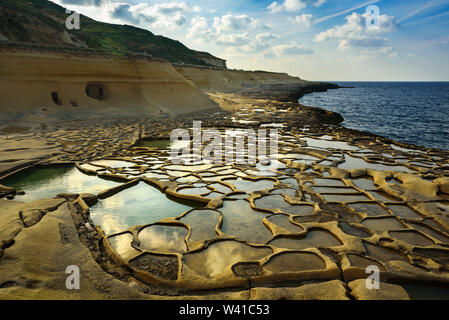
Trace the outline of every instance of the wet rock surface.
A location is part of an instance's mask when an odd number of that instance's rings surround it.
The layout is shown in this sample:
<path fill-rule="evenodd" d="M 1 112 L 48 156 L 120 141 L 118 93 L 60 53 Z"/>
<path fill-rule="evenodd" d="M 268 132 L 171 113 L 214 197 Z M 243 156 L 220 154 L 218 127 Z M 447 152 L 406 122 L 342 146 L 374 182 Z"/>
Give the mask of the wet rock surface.
<path fill-rule="evenodd" d="M 410 282 L 433 283 L 449 288 L 449 195 L 446 181 L 449 176 L 449 152 L 405 145 L 378 136 L 339 127 L 339 116 L 292 103 L 267 100 L 263 97 L 209 94 L 224 110 L 213 114 L 193 115 L 182 119 L 167 117 L 135 121 L 107 120 L 99 122 L 72 122 L 44 125 L 22 124 L 26 132 L 0 135 L 0 157 L 7 160 L 0 163 L 1 186 L 0 253 L 0 296 L 36 297 L 36 290 L 11 269 L 23 254 L 33 267 L 28 276 L 37 276 L 53 258 L 61 265 L 59 279 L 65 276 L 62 266 L 68 257 L 56 255 L 66 246 L 92 271 L 91 277 L 100 279 L 102 291 L 89 286 L 84 297 L 115 298 L 111 292 L 126 292 L 129 298 L 182 297 L 185 292 L 211 291 L 210 297 L 216 297 L 214 290 L 224 290 L 223 297 L 230 296 L 224 291 L 245 288 L 237 296 L 241 298 L 270 299 L 284 298 L 293 299 L 346 298 L 367 299 L 410 299 L 401 286 Z M 215 129 L 223 135 L 228 128 L 277 128 L 279 132 L 279 152 L 270 160 L 279 164 L 267 174 L 259 165 L 216 164 L 205 161 L 193 164 L 174 164 L 170 159 L 170 133 L 176 128 L 191 130 L 193 120 L 202 120 L 202 130 Z M 71 166 L 62 193 L 59 188 L 49 188 L 53 175 L 27 182 L 26 168 L 48 168 L 61 163 Z M 371 265 L 379 267 L 381 280 L 388 292 L 367 292 L 363 284 L 366 278 L 365 268 Z M 37 281 L 40 292 L 52 296 L 64 288 L 64 283 Z M 45 231 L 59 240 L 34 261 L 36 247 L 46 238 Z M 107 285 L 105 278 L 114 280 Z M 36 234 L 38 241 L 31 245 Z"/>

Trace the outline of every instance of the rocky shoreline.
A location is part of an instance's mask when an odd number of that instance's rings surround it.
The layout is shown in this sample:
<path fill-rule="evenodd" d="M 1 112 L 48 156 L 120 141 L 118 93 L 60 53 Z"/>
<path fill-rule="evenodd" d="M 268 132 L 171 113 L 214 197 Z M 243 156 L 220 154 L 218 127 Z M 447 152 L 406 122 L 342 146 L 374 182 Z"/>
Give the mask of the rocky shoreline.
<path fill-rule="evenodd" d="M 256 89 L 251 89 L 239 91 L 238 94 L 256 99 L 266 99 L 278 101 L 283 102 L 296 102 L 306 94 L 317 92 L 325 92 L 329 90 L 342 88 L 339 85 L 331 83 L 319 82 L 309 82 L 306 84 L 272 84 L 264 85 L 260 88 Z"/>
<path fill-rule="evenodd" d="M 0 137 L 0 176 L 14 182 L 18 173 L 35 168 L 66 164 L 75 165 L 76 174 L 100 180 L 113 179 L 118 184 L 98 192 L 67 191 L 49 199 L 23 202 L 20 197 L 32 196 L 34 191 L 22 190 L 6 185 L 0 187 L 0 207 L 3 217 L 0 221 L 0 299 L 11 299 L 329 299 L 408 299 L 413 297 L 406 284 L 415 282 L 425 286 L 437 284 L 444 287 L 449 286 L 449 154 L 443 151 L 401 144 L 382 137 L 341 127 L 342 118 L 339 114 L 298 104 L 297 97 L 311 90 L 335 89 L 331 84 L 271 84 L 225 93 L 207 91 L 208 98 L 221 108 L 208 112 L 179 116 L 165 114 L 141 119 L 124 119 L 47 122 L 21 122 L 2 127 L 3 133 Z M 259 177 L 254 166 L 183 167 L 175 168 L 166 160 L 166 151 L 140 143 L 168 139 L 173 128 L 191 128 L 193 120 L 201 120 L 203 128 L 240 128 L 279 127 L 282 136 L 279 159 L 280 167 L 274 177 Z M 158 221 L 124 225 L 113 230 L 98 217 L 98 206 L 117 197 L 131 196 L 135 188 L 153 188 L 174 199 L 202 203 L 202 207 L 188 210 Z M 158 230 L 171 230 L 163 236 L 178 234 L 185 236 L 175 247 L 155 246 L 144 234 L 160 235 Z M 369 264 L 377 265 L 381 272 L 382 290 L 369 291 L 365 287 L 365 267 Z M 81 269 L 81 290 L 69 291 L 65 288 L 66 266 L 74 264 Z M 215 251 L 242 250 L 222 266 L 206 267 Z M 248 212 L 250 230 L 235 222 L 248 216 L 234 217 L 239 212 Z M 207 233 L 195 219 L 197 214 L 210 229 Z M 130 163 L 125 167 L 114 167 L 113 161 Z"/>

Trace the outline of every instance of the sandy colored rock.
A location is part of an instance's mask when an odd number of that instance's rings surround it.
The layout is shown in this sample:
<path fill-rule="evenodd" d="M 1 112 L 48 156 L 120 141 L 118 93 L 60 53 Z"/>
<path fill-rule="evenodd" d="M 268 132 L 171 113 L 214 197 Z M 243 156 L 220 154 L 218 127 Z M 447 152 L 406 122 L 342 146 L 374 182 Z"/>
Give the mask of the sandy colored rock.
<path fill-rule="evenodd" d="M 0 184 L 0 192 L 7 193 L 5 194 L 14 193 L 16 192 L 15 188 L 5 186 Z"/>
<path fill-rule="evenodd" d="M 367 174 L 366 169 L 354 169 L 350 171 L 350 174 L 352 178 L 356 178 L 364 176 Z"/>
<path fill-rule="evenodd" d="M 109 58 L 92 56 L 74 57 L 68 65 L 65 54 L 26 51 L 8 52 L 2 51 L 0 62 L 2 73 L 0 77 L 0 107 L 2 111 L 1 120 L 16 119 L 21 112 L 25 112 L 25 118 L 30 117 L 29 112 L 33 111 L 33 118 L 52 120 L 58 119 L 62 116 L 76 118 L 100 118 L 105 117 L 134 118 L 162 114 L 184 114 L 218 108 L 216 104 L 197 88 L 192 82 L 187 80 L 175 70 L 171 64 L 167 62 L 136 59 Z M 86 86 L 92 83 L 101 85 L 103 89 L 103 97 L 99 100 L 86 95 Z M 57 95 L 57 102 L 52 101 L 52 91 Z M 22 94 L 22 88 L 26 83 L 27 95 Z M 185 101 L 189 101 L 188 107 Z"/>
<path fill-rule="evenodd" d="M 286 287 L 276 288 L 260 287 L 252 288 L 250 292 L 250 300 L 278 300 L 282 299 L 291 300 L 346 300 L 350 299 L 345 295 L 346 290 L 343 282 L 339 280 L 333 280 L 331 281 L 304 285 L 297 287 Z"/>
<path fill-rule="evenodd" d="M 435 183 L 437 183 L 439 191 L 443 193 L 449 194 L 449 178 L 447 177 L 443 177 L 445 178 L 439 178 L 435 180 Z"/>
<path fill-rule="evenodd" d="M 26 227 L 30 227 L 34 225 L 39 222 L 46 212 L 45 210 L 33 209 L 31 210 L 23 211 L 20 212 L 22 221 L 25 226 Z"/>
<path fill-rule="evenodd" d="M 353 281 L 348 284 L 349 289 L 352 296 L 359 300 L 410 300 L 410 298 L 406 291 L 400 286 L 386 283 L 380 283 L 380 290 L 372 289 L 368 289 L 366 285 L 366 279 L 359 279 L 354 281 Z"/>
<path fill-rule="evenodd" d="M 32 227 L 24 229 L 15 239 L 15 244 L 6 250 L 0 264 L 0 284 L 10 284 L 5 288 L 0 289 L 0 299 L 141 299 L 147 297 L 126 283 L 118 280 L 103 271 L 99 265 L 93 260 L 90 252 L 84 245 L 80 243 L 78 234 L 73 224 L 73 220 L 67 206 L 63 205 L 56 210 L 44 216 L 41 222 Z M 80 290 L 67 290 L 65 285 L 68 274 L 64 273 L 69 265 L 77 265 L 80 270 Z M 64 228 L 59 227 L 62 223 Z"/>
<path fill-rule="evenodd" d="M 0 199 L 0 240 L 7 240 L 15 237 L 25 226 L 20 216 L 19 212 L 28 212 L 29 210 L 33 210 L 42 211 L 40 210 L 50 211 L 54 210 L 66 200 L 64 199 L 45 199 L 28 203 L 19 202 Z M 36 211 L 31 211 L 27 220 L 31 224 L 40 214 L 38 212 L 36 217 Z"/>
<path fill-rule="evenodd" d="M 93 194 L 85 193 L 83 193 L 79 195 L 82 199 L 89 207 L 94 205 L 98 202 L 98 198 L 97 195 Z"/>
<path fill-rule="evenodd" d="M 176 65 L 175 69 L 187 79 L 192 81 L 194 83 L 201 89 L 206 91 L 221 92 L 230 92 L 247 88 L 259 88 L 262 84 L 292 82 L 303 83 L 303 84 L 308 82 L 296 77 L 292 77 L 285 73 L 281 73 L 258 71 L 247 71 L 239 70 L 219 69 L 203 68 L 191 66 L 184 66 Z"/>

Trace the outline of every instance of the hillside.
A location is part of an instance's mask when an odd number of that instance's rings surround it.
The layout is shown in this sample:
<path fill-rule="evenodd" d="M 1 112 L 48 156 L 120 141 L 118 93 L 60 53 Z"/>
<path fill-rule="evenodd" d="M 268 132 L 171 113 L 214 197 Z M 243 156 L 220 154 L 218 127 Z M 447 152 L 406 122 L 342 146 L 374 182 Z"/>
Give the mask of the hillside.
<path fill-rule="evenodd" d="M 76 48 L 87 48 L 106 51 L 110 54 L 121 55 L 128 52 L 150 54 L 154 57 L 164 59 L 170 62 L 199 65 L 226 67 L 226 62 L 208 53 L 191 50 L 180 42 L 161 36 L 156 35 L 149 31 L 127 25 L 118 25 L 99 22 L 85 16 L 81 15 L 81 30 L 66 30 L 65 21 L 68 16 L 65 12 L 65 8 L 46 0 L 1 0 L 0 5 L 0 40 L 4 41 L 26 43 L 41 44 L 51 46 L 60 46 Z"/>

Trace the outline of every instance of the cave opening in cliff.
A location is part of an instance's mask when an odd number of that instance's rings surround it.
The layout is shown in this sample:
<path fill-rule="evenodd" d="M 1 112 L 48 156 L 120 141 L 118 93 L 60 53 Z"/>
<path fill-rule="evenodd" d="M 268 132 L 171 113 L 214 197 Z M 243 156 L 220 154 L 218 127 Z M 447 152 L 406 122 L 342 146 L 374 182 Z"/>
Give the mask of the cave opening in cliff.
<path fill-rule="evenodd" d="M 61 105 L 62 104 L 60 98 L 59 100 L 59 96 L 57 92 L 51 92 L 51 96 L 54 103 L 58 105 Z"/>
<path fill-rule="evenodd" d="M 86 95 L 92 98 L 99 100 L 104 100 L 105 98 L 105 91 L 102 85 L 100 84 L 87 84 L 85 89 Z"/>

